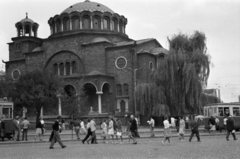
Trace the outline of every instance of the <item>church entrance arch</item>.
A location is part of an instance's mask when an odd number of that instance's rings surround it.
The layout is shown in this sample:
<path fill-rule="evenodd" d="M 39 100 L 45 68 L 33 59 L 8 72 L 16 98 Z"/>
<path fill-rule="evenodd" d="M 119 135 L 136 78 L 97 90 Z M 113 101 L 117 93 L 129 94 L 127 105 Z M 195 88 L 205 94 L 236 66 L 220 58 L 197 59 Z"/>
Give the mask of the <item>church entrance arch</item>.
<path fill-rule="evenodd" d="M 87 98 L 86 99 L 84 106 L 82 107 L 82 111 L 85 113 L 89 113 L 90 111 L 97 112 L 98 112 L 98 95 L 96 94 L 97 92 L 96 86 L 94 84 L 90 83 L 85 83 L 83 86 L 83 91 L 84 91 Z"/>

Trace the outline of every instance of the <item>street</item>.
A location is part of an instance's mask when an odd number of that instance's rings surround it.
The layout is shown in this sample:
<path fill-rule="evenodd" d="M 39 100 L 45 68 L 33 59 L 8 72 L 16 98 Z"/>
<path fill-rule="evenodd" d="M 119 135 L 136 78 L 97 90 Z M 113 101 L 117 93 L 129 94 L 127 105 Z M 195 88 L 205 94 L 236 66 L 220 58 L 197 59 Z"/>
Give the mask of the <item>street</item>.
<path fill-rule="evenodd" d="M 200 159 L 214 159 L 225 158 L 227 159 L 240 158 L 240 140 L 233 141 L 231 136 L 230 141 L 226 141 L 225 136 L 202 136 L 202 142 L 197 142 L 195 136 L 192 141 L 193 142 L 188 142 L 188 136 L 184 141 L 180 141 L 175 137 L 172 138 L 172 144 L 163 146 L 161 142 L 162 138 L 154 138 L 138 139 L 138 145 L 131 145 L 126 138 L 123 144 L 116 144 L 110 143 L 106 144 L 102 143 L 102 140 L 99 140 L 99 144 L 82 144 L 81 141 L 72 141 L 64 142 L 68 148 L 62 149 L 57 142 L 54 147 L 56 149 L 49 149 L 49 143 L 42 143 L 14 144 L 0 145 L 0 158 L 3 159 L 55 159 L 69 158 L 76 159 L 74 158 L 91 159 L 146 159 L 150 158 L 167 159 L 188 159 L 186 158 L 193 159 L 191 158 Z"/>

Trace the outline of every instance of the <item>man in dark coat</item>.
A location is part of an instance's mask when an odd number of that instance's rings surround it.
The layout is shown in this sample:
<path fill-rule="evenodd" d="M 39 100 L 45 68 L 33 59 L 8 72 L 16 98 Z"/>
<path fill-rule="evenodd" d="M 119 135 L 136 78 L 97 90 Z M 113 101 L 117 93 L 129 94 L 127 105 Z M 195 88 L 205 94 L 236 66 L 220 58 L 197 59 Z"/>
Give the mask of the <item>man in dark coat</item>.
<path fill-rule="evenodd" d="M 226 138 L 228 142 L 229 140 L 229 136 L 231 132 L 232 135 L 234 140 L 237 140 L 235 133 L 234 126 L 234 121 L 231 116 L 229 116 L 227 122 L 226 121 L 227 125 L 226 124 L 227 133 Z"/>
<path fill-rule="evenodd" d="M 201 142 L 199 134 L 199 129 L 198 131 L 199 124 L 197 120 L 197 118 L 195 118 L 195 120 L 190 123 L 191 131 L 191 136 L 190 134 L 189 142 L 191 142 L 192 138 L 194 135 L 195 133 L 198 141 L 199 142 Z"/>
<path fill-rule="evenodd" d="M 131 126 L 130 124 L 131 137 L 133 140 L 133 144 L 137 144 L 136 138 L 137 136 L 137 123 L 134 116 L 135 115 L 131 115 Z"/>
<path fill-rule="evenodd" d="M 61 116 L 58 116 L 56 121 L 55 122 L 52 126 L 53 132 L 53 137 L 49 148 L 51 149 L 55 149 L 53 147 L 56 141 L 57 142 L 61 145 L 62 149 L 63 148 L 67 147 L 64 145 L 63 144 L 60 137 L 59 133 L 61 133 L 58 131 L 62 130 L 60 128 L 59 122 L 61 118 Z"/>
<path fill-rule="evenodd" d="M 5 124 L 4 119 L 2 116 L 0 119 L 0 136 L 2 139 L 2 141 L 4 141 L 5 133 Z"/>

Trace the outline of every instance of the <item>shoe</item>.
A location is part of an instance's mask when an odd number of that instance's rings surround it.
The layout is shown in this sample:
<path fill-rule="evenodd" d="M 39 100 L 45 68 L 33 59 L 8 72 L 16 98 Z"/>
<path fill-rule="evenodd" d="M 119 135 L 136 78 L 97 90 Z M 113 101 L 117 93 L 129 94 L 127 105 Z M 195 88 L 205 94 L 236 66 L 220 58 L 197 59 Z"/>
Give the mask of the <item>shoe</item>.
<path fill-rule="evenodd" d="M 201 142 L 201 140 L 196 141 L 199 142 Z"/>
<path fill-rule="evenodd" d="M 53 147 L 49 147 L 49 149 L 55 149 Z"/>
<path fill-rule="evenodd" d="M 61 147 L 63 148 L 63 149 L 67 147 L 65 145 Z"/>
<path fill-rule="evenodd" d="M 132 143 L 135 144 L 137 144 L 137 142 Z"/>
<path fill-rule="evenodd" d="M 236 140 L 238 140 L 238 138 L 233 139 Z"/>
<path fill-rule="evenodd" d="M 188 141 L 191 142 L 191 140 Z"/>
<path fill-rule="evenodd" d="M 77 140 L 80 140 L 80 138 L 77 138 Z"/>
<path fill-rule="evenodd" d="M 83 145 L 84 143 L 84 141 L 82 140 Z"/>
<path fill-rule="evenodd" d="M 165 145 L 164 141 L 162 141 L 162 144 Z"/>
<path fill-rule="evenodd" d="M 229 139 L 225 139 L 228 141 L 229 141 Z"/>

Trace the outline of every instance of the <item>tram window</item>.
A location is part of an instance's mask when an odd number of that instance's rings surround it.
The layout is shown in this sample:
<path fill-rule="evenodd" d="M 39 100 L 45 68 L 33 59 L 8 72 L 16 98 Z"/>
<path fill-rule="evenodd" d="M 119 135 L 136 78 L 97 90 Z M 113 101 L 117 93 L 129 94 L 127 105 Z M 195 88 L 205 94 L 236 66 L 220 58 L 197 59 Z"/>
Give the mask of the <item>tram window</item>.
<path fill-rule="evenodd" d="M 218 110 L 218 116 L 223 116 L 224 115 L 223 112 L 223 108 L 219 107 Z"/>
<path fill-rule="evenodd" d="M 240 116 L 239 111 L 239 107 L 233 107 L 233 116 Z"/>
<path fill-rule="evenodd" d="M 224 114 L 225 116 L 229 116 L 230 115 L 229 111 L 229 107 L 224 107 Z"/>
<path fill-rule="evenodd" d="M 10 109 L 8 108 L 3 108 L 2 113 L 4 114 L 2 116 L 6 118 L 10 118 Z"/>
<path fill-rule="evenodd" d="M 209 114 L 208 112 L 209 116 L 213 116 L 213 108 L 209 108 Z"/>

